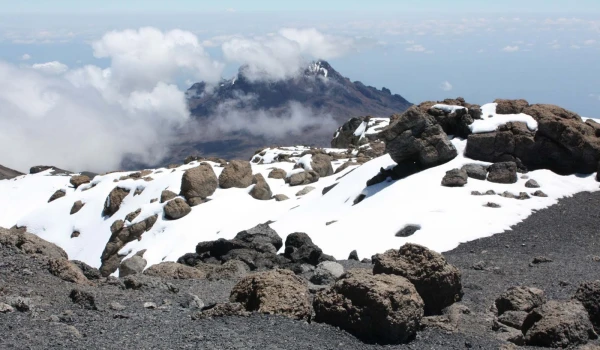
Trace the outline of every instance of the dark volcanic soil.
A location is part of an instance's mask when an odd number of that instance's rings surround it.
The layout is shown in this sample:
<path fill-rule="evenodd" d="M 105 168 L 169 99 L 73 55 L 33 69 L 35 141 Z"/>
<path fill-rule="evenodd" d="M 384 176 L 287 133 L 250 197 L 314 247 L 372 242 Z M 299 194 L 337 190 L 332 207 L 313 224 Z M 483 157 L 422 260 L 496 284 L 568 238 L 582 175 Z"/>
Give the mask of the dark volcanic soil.
<path fill-rule="evenodd" d="M 31 298 L 32 311 L 0 314 L 0 349 L 262 349 L 367 349 L 384 348 L 377 345 L 366 345 L 347 333 L 329 325 L 296 321 L 280 317 L 259 315 L 192 321 L 190 316 L 194 311 L 180 306 L 187 292 L 195 294 L 206 303 L 226 301 L 234 281 L 213 282 L 202 280 L 187 281 L 163 280 L 138 290 L 124 289 L 122 281 L 115 279 L 103 282 L 97 287 L 81 287 L 48 274 L 44 259 L 16 253 L 11 249 L 0 247 L 0 297 L 18 295 Z M 551 299 L 566 299 L 572 296 L 580 282 L 600 279 L 600 211 L 600 192 L 580 194 L 560 201 L 558 205 L 539 211 L 509 231 L 463 244 L 456 249 L 444 254 L 450 262 L 460 268 L 463 274 L 464 298 L 462 303 L 471 310 L 471 314 L 462 317 L 455 331 L 450 332 L 435 328 L 424 329 L 411 344 L 384 347 L 390 349 L 498 349 L 509 345 L 498 340 L 491 328 L 493 315 L 489 310 L 495 298 L 507 288 L 516 285 L 541 287 Z M 74 287 L 94 294 L 98 310 L 87 310 L 71 301 L 68 295 Z M 535 265 L 529 264 L 537 256 L 545 256 L 553 261 Z M 126 307 L 118 312 L 109 306 L 114 301 Z M 155 302 L 159 309 L 144 309 L 144 302 Z M 484 270 L 472 269 L 476 263 Z"/>

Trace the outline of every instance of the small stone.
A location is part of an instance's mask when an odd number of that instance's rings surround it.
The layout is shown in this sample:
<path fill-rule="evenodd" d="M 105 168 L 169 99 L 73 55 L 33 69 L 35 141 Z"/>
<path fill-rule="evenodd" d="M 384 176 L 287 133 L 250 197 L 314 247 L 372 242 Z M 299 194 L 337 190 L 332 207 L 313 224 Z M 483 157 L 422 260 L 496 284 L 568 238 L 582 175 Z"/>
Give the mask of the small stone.
<path fill-rule="evenodd" d="M 78 231 L 73 231 L 71 235 L 71 238 L 76 238 L 80 236 L 80 232 Z"/>
<path fill-rule="evenodd" d="M 278 194 L 273 197 L 277 202 L 282 201 L 289 200 L 289 197 L 283 194 Z"/>
<path fill-rule="evenodd" d="M 0 303 L 0 313 L 7 313 L 14 312 L 14 308 L 11 306 L 5 303 Z"/>
<path fill-rule="evenodd" d="M 155 303 L 151 302 L 145 302 L 143 305 L 144 308 L 149 309 L 156 309 L 157 307 L 157 305 Z"/>
<path fill-rule="evenodd" d="M 481 192 L 477 191 L 471 191 L 471 195 L 476 196 L 482 196 L 483 194 Z"/>
<path fill-rule="evenodd" d="M 493 190 L 489 190 L 485 192 L 485 195 L 494 195 L 497 193 Z"/>
<path fill-rule="evenodd" d="M 326 226 L 328 226 L 332 224 L 337 222 L 337 220 L 333 220 L 333 221 L 326 222 Z"/>
<path fill-rule="evenodd" d="M 533 259 L 531 263 L 532 264 L 536 265 L 542 263 L 548 263 L 553 261 L 553 260 L 544 256 L 538 256 Z"/>
<path fill-rule="evenodd" d="M 464 186 L 467 182 L 468 176 L 467 171 L 459 169 L 454 169 L 447 171 L 440 185 L 447 187 L 460 187 Z"/>
<path fill-rule="evenodd" d="M 117 302 L 112 302 L 109 304 L 109 308 L 116 311 L 123 311 L 126 307 L 123 305 Z"/>
<path fill-rule="evenodd" d="M 539 197 L 548 197 L 548 195 L 543 192 L 544 191 L 538 190 L 531 194 L 534 196 Z"/>
<path fill-rule="evenodd" d="M 485 262 L 483 261 L 479 261 L 472 265 L 472 269 L 475 270 L 480 271 L 485 270 Z"/>
<path fill-rule="evenodd" d="M 484 205 L 485 207 L 494 208 L 500 208 L 501 206 L 499 204 L 491 202 L 489 202 Z"/>
<path fill-rule="evenodd" d="M 525 192 L 520 192 L 518 196 L 515 198 L 519 200 L 524 200 L 532 198 Z"/>
<path fill-rule="evenodd" d="M 395 235 L 397 237 L 407 237 L 411 236 L 417 231 L 421 229 L 421 226 L 419 225 L 414 225 L 411 224 L 407 225 L 398 231 Z"/>
<path fill-rule="evenodd" d="M 314 190 L 315 190 L 315 187 L 310 186 L 306 186 L 300 191 L 296 193 L 296 196 L 303 196 L 309 193 Z"/>
<path fill-rule="evenodd" d="M 539 188 L 540 186 L 537 182 L 536 180 L 530 179 L 525 183 L 525 187 L 530 188 Z"/>
<path fill-rule="evenodd" d="M 184 300 L 181 304 L 182 307 L 192 309 L 202 309 L 205 307 L 205 303 L 197 296 L 193 294 L 189 293 L 187 293 Z"/>

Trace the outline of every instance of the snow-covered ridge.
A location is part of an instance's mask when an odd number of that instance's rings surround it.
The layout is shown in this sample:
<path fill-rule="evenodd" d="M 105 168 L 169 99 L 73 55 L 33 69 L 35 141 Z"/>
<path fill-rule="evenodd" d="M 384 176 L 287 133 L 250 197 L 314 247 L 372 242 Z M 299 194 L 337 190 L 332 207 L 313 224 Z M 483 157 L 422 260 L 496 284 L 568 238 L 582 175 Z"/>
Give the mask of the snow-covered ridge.
<path fill-rule="evenodd" d="M 307 69 L 309 71 L 308 72 L 319 75 L 320 74 L 327 78 L 328 75 L 328 71 L 326 68 L 322 67 L 322 63 L 319 61 L 318 61 L 310 64 Z"/>

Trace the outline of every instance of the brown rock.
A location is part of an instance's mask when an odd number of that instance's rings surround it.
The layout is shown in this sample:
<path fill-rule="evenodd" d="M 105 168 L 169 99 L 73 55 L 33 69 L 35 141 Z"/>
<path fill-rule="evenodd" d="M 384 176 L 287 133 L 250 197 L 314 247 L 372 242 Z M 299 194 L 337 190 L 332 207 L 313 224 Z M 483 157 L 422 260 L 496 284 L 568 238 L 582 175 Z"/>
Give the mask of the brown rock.
<path fill-rule="evenodd" d="M 244 188 L 249 187 L 252 183 L 253 178 L 252 173 L 252 168 L 250 162 L 246 161 L 236 160 L 232 160 L 225 166 L 218 179 L 220 187 L 225 189 L 232 188 Z"/>
<path fill-rule="evenodd" d="M 176 198 L 169 201 L 164 207 L 164 214 L 167 219 L 172 220 L 176 220 L 181 218 L 189 214 L 192 210 L 190 206 L 181 198 Z"/>
<path fill-rule="evenodd" d="M 499 315 L 501 315 L 507 311 L 524 311 L 528 312 L 542 305 L 546 302 L 546 297 L 543 291 L 539 289 L 529 287 L 520 286 L 516 287 L 511 287 L 499 297 L 496 299 L 495 304 Z"/>
<path fill-rule="evenodd" d="M 585 282 L 580 285 L 577 290 L 573 298 L 581 302 L 586 309 L 589 315 L 590 319 L 594 326 L 596 330 L 600 332 L 600 281 L 597 281 L 591 282 Z"/>
<path fill-rule="evenodd" d="M 102 214 L 104 216 L 111 216 L 117 212 L 120 208 L 121 204 L 125 197 L 129 194 L 129 190 L 117 187 L 115 187 L 109 194 L 105 201 L 104 208 Z"/>
<path fill-rule="evenodd" d="M 309 193 L 314 190 L 315 190 L 315 187 L 310 186 L 306 186 L 300 191 L 296 193 L 296 196 L 303 196 Z"/>
<path fill-rule="evenodd" d="M 144 271 L 144 274 L 151 276 L 157 277 L 177 279 L 206 279 L 207 275 L 206 271 L 193 267 L 173 262 L 163 262 L 158 264 L 150 266 L 149 268 Z"/>
<path fill-rule="evenodd" d="M 182 177 L 181 190 L 181 195 L 185 197 L 188 201 L 192 198 L 198 197 L 202 199 L 205 199 L 214 193 L 218 186 L 218 180 L 210 164 L 206 163 L 203 163 L 196 167 L 185 171 Z"/>
<path fill-rule="evenodd" d="M 9 230 L 0 227 L 0 245 L 7 247 L 12 247 L 20 251 L 25 254 L 32 255 L 36 254 L 55 259 L 63 258 L 68 259 L 67 253 L 63 249 L 52 243 L 46 241 L 33 234 L 25 232 L 20 232 L 16 230 Z"/>
<path fill-rule="evenodd" d="M 287 172 L 286 171 L 282 169 L 276 168 L 277 169 L 273 169 L 268 175 L 268 178 L 281 179 L 285 179 L 287 174 Z"/>
<path fill-rule="evenodd" d="M 324 322 L 343 329 L 368 342 L 376 342 L 384 344 L 393 344 L 406 342 L 413 338 L 419 328 L 420 321 L 423 316 L 423 301 L 413 286 L 407 279 L 400 276 L 383 274 L 372 275 L 367 270 L 350 270 L 337 281 L 332 288 L 319 292 L 314 299 L 315 318 L 317 322 Z"/>
<path fill-rule="evenodd" d="M 49 198 L 48 203 L 49 203 L 55 200 L 63 197 L 66 196 L 66 192 L 64 190 L 60 189 L 61 190 L 58 190 Z"/>
<path fill-rule="evenodd" d="M 289 200 L 289 197 L 283 194 L 278 194 L 273 197 L 277 202 L 282 201 Z"/>
<path fill-rule="evenodd" d="M 90 178 L 88 176 L 84 175 L 75 175 L 71 177 L 70 182 L 75 188 L 77 188 L 82 185 L 90 182 Z"/>
<path fill-rule="evenodd" d="M 70 211 L 70 215 L 72 215 L 78 212 L 82 209 L 85 204 L 81 200 L 77 200 L 73 205 Z"/>
<path fill-rule="evenodd" d="M 310 319 L 312 311 L 309 299 L 309 291 L 305 281 L 298 277 L 292 271 L 276 269 L 276 270 L 261 272 L 247 276 L 235 285 L 231 293 L 230 302 L 239 302 L 245 307 L 247 311 L 254 311 L 262 313 L 283 315 L 295 319 Z"/>
<path fill-rule="evenodd" d="M 312 170 L 319 174 L 319 177 L 324 177 L 329 176 L 334 174 L 331 161 L 331 156 L 324 154 L 314 154 L 311 159 L 311 164 Z"/>
<path fill-rule="evenodd" d="M 125 221 L 130 223 L 134 221 L 137 216 L 141 213 L 141 208 L 139 208 L 133 212 L 129 213 L 125 218 Z"/>
<path fill-rule="evenodd" d="M 523 99 L 512 100 L 506 99 L 496 99 L 493 103 L 497 103 L 496 112 L 498 114 L 518 114 L 523 112 L 525 108 L 529 107 L 529 103 Z"/>
<path fill-rule="evenodd" d="M 161 192 L 160 203 L 164 203 L 168 201 L 177 197 L 177 194 L 171 191 L 167 190 L 164 190 Z"/>
<path fill-rule="evenodd" d="M 270 187 L 260 172 L 254 176 L 254 181 L 255 185 L 249 193 L 253 198 L 260 200 L 269 200 L 273 197 Z"/>
<path fill-rule="evenodd" d="M 65 258 L 58 258 L 56 259 L 49 259 L 48 264 L 48 269 L 51 274 L 55 276 L 60 278 L 65 281 L 83 285 L 91 284 L 79 268 L 75 265 Z"/>
<path fill-rule="evenodd" d="M 334 173 L 337 174 L 343 171 L 349 167 L 354 166 L 359 166 L 360 164 L 356 162 L 349 161 L 344 163 L 336 169 Z"/>

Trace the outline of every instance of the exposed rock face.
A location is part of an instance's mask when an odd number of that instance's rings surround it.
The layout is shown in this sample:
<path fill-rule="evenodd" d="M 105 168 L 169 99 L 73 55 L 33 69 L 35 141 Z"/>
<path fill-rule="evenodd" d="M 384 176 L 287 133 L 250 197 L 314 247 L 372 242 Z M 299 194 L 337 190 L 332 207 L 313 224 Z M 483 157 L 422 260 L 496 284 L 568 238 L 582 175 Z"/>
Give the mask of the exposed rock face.
<path fill-rule="evenodd" d="M 149 276 L 166 278 L 179 279 L 204 279 L 208 276 L 205 271 L 193 267 L 178 263 L 172 262 L 164 262 L 151 266 L 143 272 L 144 274 Z"/>
<path fill-rule="evenodd" d="M 285 182 L 290 184 L 290 186 L 306 185 L 312 183 L 319 181 L 320 176 L 317 172 L 310 170 L 292 174 L 291 176 L 285 178 Z"/>
<path fill-rule="evenodd" d="M 199 166 L 185 171 L 182 177 L 181 190 L 181 195 L 185 197 L 188 202 L 192 199 L 196 198 L 205 199 L 214 193 L 218 186 L 218 180 L 210 164 L 206 163 L 201 163 Z"/>
<path fill-rule="evenodd" d="M 139 222 L 129 226 L 124 227 L 124 222 L 120 220 L 115 221 L 111 226 L 111 236 L 101 256 L 101 263 L 100 272 L 105 277 L 116 271 L 120 264 L 123 257 L 118 255 L 118 252 L 128 243 L 136 239 L 141 239 L 142 234 L 150 230 L 157 220 L 158 215 L 153 215 Z"/>
<path fill-rule="evenodd" d="M 73 205 L 70 211 L 70 215 L 76 214 L 78 212 L 82 209 L 85 203 L 84 204 L 81 200 L 77 200 Z"/>
<path fill-rule="evenodd" d="M 389 250 L 382 254 L 375 254 L 373 274 L 391 274 L 403 276 L 413 284 L 425 303 L 425 313 L 428 315 L 441 313 L 442 309 L 460 300 L 463 294 L 461 280 L 461 273 L 457 268 L 449 264 L 442 255 L 419 245 L 409 243 L 404 245 L 398 250 Z"/>
<path fill-rule="evenodd" d="M 350 270 L 335 283 L 333 287 L 318 293 L 313 302 L 316 322 L 324 322 L 341 328 L 368 342 L 376 342 L 386 344 L 393 344 L 406 342 L 413 338 L 419 328 L 420 321 L 423 316 L 423 301 L 411 283 L 406 279 L 400 276 L 383 274 L 373 275 L 365 270 Z"/>
<path fill-rule="evenodd" d="M 86 285 L 89 284 L 89 281 L 79 268 L 68 260 L 64 258 L 59 258 L 55 259 L 48 259 L 48 271 L 53 275 L 62 279 L 62 280 L 78 284 Z"/>
<path fill-rule="evenodd" d="M 181 218 L 189 214 L 192 210 L 190 206 L 181 198 L 176 198 L 169 201 L 164 207 L 164 214 L 167 219 L 172 220 L 176 220 Z"/>
<path fill-rule="evenodd" d="M 66 192 L 64 190 L 60 189 L 61 190 L 58 190 L 49 198 L 48 203 L 49 203 L 55 200 L 63 197 L 66 196 Z"/>
<path fill-rule="evenodd" d="M 120 264 L 119 269 L 119 277 L 122 278 L 131 275 L 138 274 L 142 273 L 148 262 L 140 256 L 135 255 L 130 258 L 125 260 Z"/>
<path fill-rule="evenodd" d="M 458 137 L 466 138 L 471 132 L 468 126 L 473 123 L 475 119 L 481 119 L 481 113 L 480 106 L 468 104 L 461 98 L 456 99 L 447 99 L 438 103 L 457 106 L 461 106 L 466 108 L 447 111 L 432 107 L 437 103 L 429 101 L 421 103 L 418 108 L 425 113 L 434 117 L 446 134 L 460 136 Z"/>
<path fill-rule="evenodd" d="M 590 119 L 585 122 L 576 114 L 554 105 L 535 104 L 524 108 L 521 112 L 532 116 L 538 123 L 538 132 L 530 131 L 524 123 L 513 122 L 499 127 L 495 132 L 470 135 L 467 143 L 466 156 L 474 159 L 492 162 L 506 160 L 508 156 L 520 160 L 529 170 L 542 169 L 549 169 L 560 174 L 585 173 L 595 172 L 600 158 L 600 125 Z"/>
<path fill-rule="evenodd" d="M 262 175 L 260 173 L 255 175 L 253 181 L 255 184 L 249 193 L 253 198 L 260 200 L 270 200 L 273 195 L 271 191 L 270 187 Z"/>
<path fill-rule="evenodd" d="M 595 327 L 596 331 L 600 331 L 600 281 L 596 281 L 592 282 L 585 282 L 581 284 L 575 294 L 574 298 L 582 303 L 589 315 L 591 321 Z"/>
<path fill-rule="evenodd" d="M 533 346 L 564 348 L 581 344 L 586 344 L 589 339 L 596 339 L 597 336 L 589 319 L 586 310 L 579 301 L 557 301 L 551 300 L 540 307 L 532 310 L 524 321 L 522 329 L 525 336 L 525 344 Z"/>
<path fill-rule="evenodd" d="M 486 180 L 487 176 L 487 171 L 488 167 L 480 164 L 467 164 L 462 166 L 461 170 L 463 170 L 467 172 L 467 176 L 474 179 L 481 180 Z"/>
<path fill-rule="evenodd" d="M 111 216 L 119 210 L 123 200 L 128 195 L 130 191 L 126 189 L 115 187 L 109 194 L 105 201 L 104 208 L 102 214 L 104 216 Z"/>
<path fill-rule="evenodd" d="M 277 169 L 273 169 L 268 175 L 268 178 L 279 179 L 285 179 L 287 174 L 287 172 L 286 171 L 282 169 L 276 168 Z"/>
<path fill-rule="evenodd" d="M 467 182 L 468 176 L 466 170 L 457 169 L 453 169 L 446 172 L 446 174 L 442 180 L 441 185 L 447 187 L 460 187 L 464 186 Z"/>
<path fill-rule="evenodd" d="M 276 269 L 274 270 L 262 272 L 247 276 L 235 285 L 230 296 L 230 301 L 242 303 L 247 311 L 254 311 L 269 314 L 277 314 L 282 315 L 296 319 L 310 319 L 312 312 L 311 305 L 309 299 L 309 290 L 304 281 L 289 270 Z"/>
<path fill-rule="evenodd" d="M 340 127 L 336 132 L 331 142 L 331 148 L 348 148 L 352 146 L 359 146 L 367 142 L 366 138 L 360 139 L 360 136 L 355 136 L 354 133 L 367 117 L 354 117 L 349 120 Z"/>
<path fill-rule="evenodd" d="M 0 245 L 13 248 L 25 254 L 32 255 L 40 255 L 55 259 L 68 259 L 68 255 L 63 249 L 52 243 L 46 241 L 33 234 L 25 232 L 20 232 L 16 230 L 9 230 L 0 227 Z"/>
<path fill-rule="evenodd" d="M 334 174 L 330 156 L 325 154 L 318 153 L 313 155 L 311 159 L 311 166 L 314 171 L 319 174 L 319 177 L 324 177 L 329 176 Z"/>
<path fill-rule="evenodd" d="M 404 113 L 392 124 L 385 130 L 381 134 L 385 141 L 386 145 L 386 150 L 394 161 L 399 164 L 406 162 L 415 162 L 419 167 L 423 169 L 439 165 L 449 161 L 457 156 L 457 152 L 440 125 L 436 121 L 433 117 L 423 112 L 417 107 L 413 106 Z"/>
<path fill-rule="evenodd" d="M 546 297 L 543 291 L 539 289 L 529 287 L 519 286 L 517 287 L 511 287 L 499 297 L 496 299 L 495 304 L 499 315 L 501 315 L 507 311 L 522 311 L 529 312 L 533 309 L 542 305 L 546 302 Z"/>
<path fill-rule="evenodd" d="M 523 99 L 514 100 L 506 99 L 496 99 L 493 103 L 497 103 L 496 112 L 498 114 L 518 114 L 523 112 L 525 108 L 529 107 L 529 103 Z"/>
<path fill-rule="evenodd" d="M 501 162 L 492 164 L 489 168 L 489 172 L 487 180 L 491 182 L 509 184 L 518 182 L 517 167 L 516 163 L 512 162 Z"/>
<path fill-rule="evenodd" d="M 90 178 L 88 176 L 84 175 L 75 175 L 71 177 L 70 182 L 75 188 L 77 188 L 82 185 L 90 182 Z"/>
<path fill-rule="evenodd" d="M 171 191 L 167 190 L 164 190 L 161 192 L 160 203 L 164 203 L 168 201 L 177 197 L 177 194 Z"/>
<path fill-rule="evenodd" d="M 219 186 L 224 189 L 231 188 L 245 188 L 251 185 L 253 180 L 251 164 L 247 161 L 236 160 L 232 160 L 225 166 L 219 177 Z"/>

